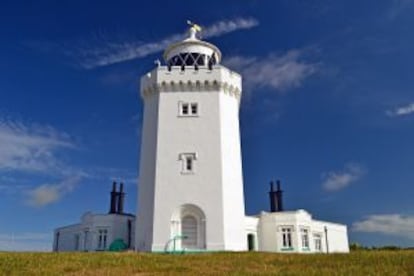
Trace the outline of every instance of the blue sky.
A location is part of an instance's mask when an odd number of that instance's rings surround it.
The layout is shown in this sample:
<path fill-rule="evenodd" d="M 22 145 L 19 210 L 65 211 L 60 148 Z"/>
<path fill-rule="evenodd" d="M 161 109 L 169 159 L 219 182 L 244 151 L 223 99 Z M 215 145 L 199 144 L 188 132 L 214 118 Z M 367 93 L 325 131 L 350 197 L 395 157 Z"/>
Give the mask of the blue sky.
<path fill-rule="evenodd" d="M 35 3 L 4 1 L 0 4 L 0 193 L 0 250 L 50 250 L 53 228 L 77 222 L 84 211 L 107 212 L 109 207 L 109 191 L 113 179 L 125 181 L 127 194 L 125 210 L 135 213 L 137 172 L 142 118 L 142 102 L 138 95 L 139 77 L 154 67 L 154 60 L 160 58 L 166 45 L 181 38 L 186 29 L 186 20 L 190 19 L 204 26 L 204 38 L 221 48 L 224 59 L 222 63 L 243 74 L 244 93 L 240 112 L 246 209 L 249 215 L 269 208 L 267 193 L 269 179 L 281 179 L 285 194 L 286 209 L 305 208 L 317 218 L 348 224 L 350 241 L 370 245 L 396 244 L 403 246 L 414 246 L 414 83 L 411 66 L 414 61 L 413 47 L 414 0 L 338 1 L 319 0 L 239 1 L 213 1 L 147 1 L 144 5 L 137 1 L 39 1 Z"/>

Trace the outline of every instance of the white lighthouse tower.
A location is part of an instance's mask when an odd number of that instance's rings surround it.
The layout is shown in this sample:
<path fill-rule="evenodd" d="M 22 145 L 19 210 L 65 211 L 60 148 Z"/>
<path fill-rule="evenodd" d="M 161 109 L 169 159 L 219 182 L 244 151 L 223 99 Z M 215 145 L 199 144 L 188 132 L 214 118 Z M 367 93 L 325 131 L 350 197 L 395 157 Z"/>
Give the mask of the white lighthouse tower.
<path fill-rule="evenodd" d="M 140 251 L 201 250 L 217 251 L 222 250 L 246 250 L 247 244 L 244 227 L 245 217 L 239 124 L 239 109 L 241 94 L 241 76 L 221 65 L 221 52 L 217 47 L 196 37 L 200 27 L 192 23 L 188 38 L 169 46 L 164 53 L 165 65 L 159 65 L 141 78 L 141 95 L 144 102 L 144 111 L 139 177 L 136 248 Z"/>

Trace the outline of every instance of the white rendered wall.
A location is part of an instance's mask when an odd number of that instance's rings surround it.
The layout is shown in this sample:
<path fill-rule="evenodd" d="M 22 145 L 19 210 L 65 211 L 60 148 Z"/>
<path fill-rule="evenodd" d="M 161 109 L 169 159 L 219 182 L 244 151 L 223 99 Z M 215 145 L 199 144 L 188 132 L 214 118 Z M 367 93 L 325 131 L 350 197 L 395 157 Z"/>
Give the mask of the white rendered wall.
<path fill-rule="evenodd" d="M 344 225 L 322 221 L 313 220 L 312 224 L 313 230 L 320 232 L 325 233 L 324 227 L 326 226 L 327 229 L 328 245 L 327 247 L 324 234 L 322 242 L 324 252 L 333 253 L 347 253 L 350 251 L 349 248 L 348 236 L 347 231 L 347 227 Z"/>
<path fill-rule="evenodd" d="M 121 239 L 128 245 L 128 220 L 131 220 L 131 248 L 134 248 L 135 217 L 134 216 L 113 214 L 95 214 L 87 213 L 82 216 L 81 223 L 58 228 L 54 230 L 54 235 L 53 250 L 55 250 L 57 241 L 56 240 L 57 234 L 59 231 L 58 251 L 76 251 L 75 235 L 79 235 L 79 246 L 78 251 L 94 251 L 98 250 L 98 240 L 99 230 L 107 229 L 107 246 L 106 250 L 108 250 L 111 243 L 116 239 Z M 85 231 L 88 231 L 87 237 L 85 240 Z"/>
<path fill-rule="evenodd" d="M 223 198 L 223 207 L 225 226 L 225 234 L 226 248 L 234 250 L 247 250 L 247 243 L 244 231 L 240 231 L 240 226 L 244 224 L 245 214 L 243 190 L 242 167 L 239 122 L 239 103 L 235 98 L 220 92 L 219 96 L 220 104 L 220 137 L 222 168 Z"/>
<path fill-rule="evenodd" d="M 250 234 L 254 235 L 255 239 L 254 240 L 254 251 L 259 251 L 261 250 L 259 242 L 259 232 L 258 234 L 259 218 L 257 217 L 249 216 L 245 216 L 245 237 L 247 242 L 247 236 Z"/>
<path fill-rule="evenodd" d="M 299 210 L 295 211 L 287 211 L 270 213 L 262 212 L 259 217 L 259 222 L 257 228 L 259 243 L 259 251 L 280 252 L 316 253 L 349 253 L 349 248 L 347 231 L 347 227 L 344 225 L 328 222 L 313 220 L 310 214 L 303 210 Z M 283 248 L 281 229 L 284 227 L 291 227 L 293 231 L 292 234 L 292 246 L 291 251 Z M 309 242 L 309 248 L 302 248 L 302 242 L 300 230 L 301 228 L 305 228 L 309 230 L 308 234 Z M 317 234 L 321 235 L 321 242 L 322 246 L 321 251 L 316 251 L 313 234 Z M 327 230 L 327 237 L 325 234 L 325 226 Z M 326 241 L 328 241 L 328 245 L 327 247 Z"/>
<path fill-rule="evenodd" d="M 241 79 L 239 75 L 221 66 L 214 66 L 213 71 L 201 66 L 198 71 L 188 66 L 184 72 L 178 67 L 174 67 L 169 72 L 165 66 L 160 66 L 141 79 L 141 93 L 145 99 L 144 124 L 139 185 L 139 195 L 137 229 L 137 250 L 162 251 L 172 236 L 172 216 L 181 205 L 190 204 L 198 207 L 205 213 L 206 237 L 206 250 L 245 250 L 247 243 L 244 233 L 244 205 L 238 113 L 241 84 Z M 196 172 L 189 174 L 182 174 L 182 162 L 179 158 L 180 153 L 195 153 L 197 157 L 194 164 Z M 199 116 L 194 117 L 179 117 L 179 102 L 198 103 Z M 155 152 L 155 167 L 151 156 Z M 154 126 L 145 125 L 150 121 Z M 155 125 L 158 131 L 152 130 Z M 155 145 L 148 141 L 156 141 Z M 145 172 L 143 166 L 148 166 Z M 153 207 L 153 221 L 151 221 Z M 155 171 L 155 174 L 146 173 Z M 149 106 L 149 101 L 153 101 Z"/>
<path fill-rule="evenodd" d="M 152 237 L 154 206 L 155 172 L 157 152 L 158 115 L 158 95 L 154 95 L 145 100 L 144 108 L 143 123 L 141 141 L 141 155 L 139 173 L 138 196 L 136 228 L 136 240 L 135 242 L 137 250 L 147 251 L 151 250 L 153 235 Z"/>

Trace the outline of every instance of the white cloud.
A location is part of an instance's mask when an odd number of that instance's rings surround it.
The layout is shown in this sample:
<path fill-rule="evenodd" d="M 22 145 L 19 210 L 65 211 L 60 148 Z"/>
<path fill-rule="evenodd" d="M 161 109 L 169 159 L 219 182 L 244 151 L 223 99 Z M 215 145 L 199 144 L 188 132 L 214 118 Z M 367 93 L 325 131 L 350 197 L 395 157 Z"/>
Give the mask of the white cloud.
<path fill-rule="evenodd" d="M 253 57 L 245 57 L 237 56 L 226 59 L 223 63 L 230 68 L 239 72 L 244 76 L 244 85 L 246 90 L 250 90 L 255 87 L 268 87 L 282 92 L 292 88 L 300 87 L 305 79 L 314 74 L 318 71 L 319 64 L 302 60 L 305 52 L 301 50 L 291 50 L 282 55 L 271 54 L 263 58 Z"/>
<path fill-rule="evenodd" d="M 409 115 L 414 113 L 414 103 L 412 103 L 410 104 L 396 108 L 393 110 L 388 110 L 386 113 L 388 116 L 393 117 Z"/>
<path fill-rule="evenodd" d="M 359 180 L 363 175 L 365 171 L 360 165 L 352 163 L 345 165 L 344 170 L 338 171 L 333 171 L 327 172 L 322 174 L 323 181 L 322 185 L 325 190 L 332 191 L 337 191 L 342 189 Z"/>
<path fill-rule="evenodd" d="M 21 122 L 0 118 L 0 170 L 7 171 L 42 172 L 49 172 L 56 171 L 61 165 L 55 155 L 59 149 L 68 148 L 73 148 L 74 146 L 71 142 L 67 134 L 57 131 L 51 127 L 47 126 L 41 126 L 34 124 L 28 125 Z"/>
<path fill-rule="evenodd" d="M 243 29 L 249 29 L 259 25 L 259 23 L 256 19 L 252 18 L 237 18 L 233 20 L 225 20 L 216 22 L 209 26 L 204 28 L 202 32 L 202 37 L 208 38 L 220 36 L 231 32 Z"/>
<path fill-rule="evenodd" d="M 139 41 L 116 43 L 118 42 L 109 42 L 105 39 L 103 43 L 105 45 L 98 48 L 87 49 L 83 48 L 78 49 L 75 53 L 67 52 L 71 55 L 74 55 L 78 57 L 81 67 L 87 69 L 114 64 L 134 59 L 145 57 L 149 55 L 163 50 L 170 44 L 183 39 L 186 36 L 182 34 L 174 34 L 160 40 L 153 42 L 143 42 Z M 252 18 L 238 18 L 231 20 L 225 20 L 214 23 L 211 25 L 203 28 L 202 35 L 205 38 L 220 36 L 234 31 L 251 28 L 256 26 L 259 24 L 257 20 Z"/>
<path fill-rule="evenodd" d="M 0 233 L 0 251 L 51 251 L 52 247 L 52 234 L 50 233 Z"/>
<path fill-rule="evenodd" d="M 363 220 L 355 222 L 352 227 L 353 231 L 359 232 L 380 233 L 409 238 L 414 240 L 414 216 L 404 216 L 400 214 L 380 214 L 376 215 L 372 215 L 367 217 Z"/>
<path fill-rule="evenodd" d="M 74 176 L 64 180 L 59 183 L 55 184 L 44 184 L 32 189 L 26 191 L 27 203 L 32 206 L 39 207 L 47 205 L 58 201 L 65 195 L 73 190 L 80 181 L 82 177 L 78 176 Z"/>

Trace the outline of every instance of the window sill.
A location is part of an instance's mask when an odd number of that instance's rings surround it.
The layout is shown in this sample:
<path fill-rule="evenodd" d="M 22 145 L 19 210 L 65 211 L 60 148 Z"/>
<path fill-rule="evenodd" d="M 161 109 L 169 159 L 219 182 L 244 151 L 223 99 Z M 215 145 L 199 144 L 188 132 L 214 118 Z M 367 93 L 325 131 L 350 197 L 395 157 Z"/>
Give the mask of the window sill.
<path fill-rule="evenodd" d="M 281 248 L 281 251 L 292 251 L 295 249 L 292 247 L 288 247 L 284 248 Z"/>
<path fill-rule="evenodd" d="M 181 172 L 182 175 L 193 175 L 196 173 L 194 171 L 191 171 L 187 172 Z"/>
<path fill-rule="evenodd" d="M 193 115 L 179 115 L 176 117 L 182 118 L 186 118 L 191 117 L 189 118 L 194 117 L 199 117 L 199 115 L 197 114 Z"/>

